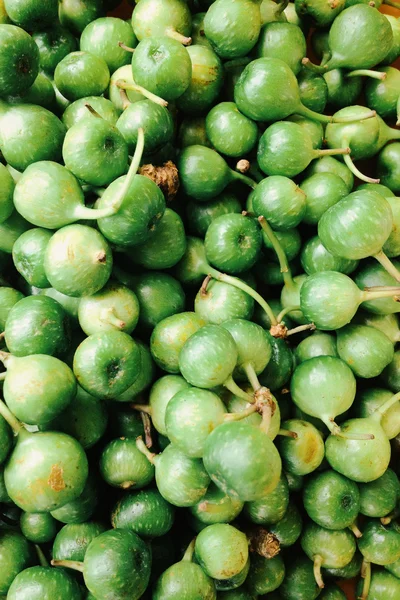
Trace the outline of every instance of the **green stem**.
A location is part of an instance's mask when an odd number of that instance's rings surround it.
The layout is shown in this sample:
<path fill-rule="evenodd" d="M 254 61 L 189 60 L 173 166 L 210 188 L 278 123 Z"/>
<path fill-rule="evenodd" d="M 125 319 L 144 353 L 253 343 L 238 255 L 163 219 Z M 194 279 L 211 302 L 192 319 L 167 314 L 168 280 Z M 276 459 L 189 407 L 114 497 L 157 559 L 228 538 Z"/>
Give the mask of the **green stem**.
<path fill-rule="evenodd" d="M 126 110 L 132 103 L 129 99 L 127 95 L 125 90 L 121 89 L 120 90 L 120 96 L 123 110 Z"/>
<path fill-rule="evenodd" d="M 355 165 L 350 155 L 346 154 L 343 157 L 345 163 L 352 173 L 361 180 L 368 183 L 379 183 L 380 180 L 369 177 L 363 174 Z"/>
<path fill-rule="evenodd" d="M 255 402 L 254 398 L 249 394 L 240 388 L 235 382 L 232 377 L 231 375 L 224 383 L 223 385 L 234 395 L 252 404 Z"/>
<path fill-rule="evenodd" d="M 13 414 L 2 400 L 0 400 L 0 414 L 10 426 L 13 431 L 14 435 L 17 436 L 23 428 L 22 424 Z"/>
<path fill-rule="evenodd" d="M 260 425 L 260 429 L 267 435 L 270 428 L 271 423 L 273 414 L 272 409 L 272 405 L 269 403 L 263 407 L 262 412 L 262 420 Z"/>
<path fill-rule="evenodd" d="M 320 149 L 314 150 L 315 157 L 318 158 L 324 156 L 328 156 L 343 155 L 350 154 L 350 149 L 351 148 L 347 147 L 346 148 L 326 149 Z"/>
<path fill-rule="evenodd" d="M 278 314 L 277 319 L 278 323 L 280 323 L 285 316 L 291 312 L 301 310 L 301 307 L 299 306 L 289 306 L 285 308 Z"/>
<path fill-rule="evenodd" d="M 85 102 L 85 106 L 92 115 L 99 119 L 103 119 L 103 118 L 90 104 L 86 103 Z"/>
<path fill-rule="evenodd" d="M 117 80 L 116 85 L 118 87 L 121 89 L 131 91 L 135 91 L 139 93 L 156 103 L 162 106 L 167 106 L 168 102 L 135 83 L 127 83 L 122 80 Z"/>
<path fill-rule="evenodd" d="M 326 64 L 322 65 L 316 65 L 310 61 L 312 60 L 306 57 L 302 59 L 302 65 L 312 72 L 320 74 L 326 73 L 328 69 L 328 67 Z"/>
<path fill-rule="evenodd" d="M 150 452 L 146 446 L 142 438 L 142 436 L 140 436 L 136 438 L 136 445 L 139 451 L 148 459 L 151 464 L 155 464 L 155 459 L 157 456 L 157 454 Z"/>
<path fill-rule="evenodd" d="M 56 567 L 58 566 L 72 569 L 80 572 L 83 573 L 84 567 L 84 563 L 80 561 L 68 560 L 51 560 L 51 565 Z"/>
<path fill-rule="evenodd" d="M 133 53 L 135 52 L 135 49 L 124 44 L 123 42 L 119 41 L 118 44 L 119 47 L 128 52 Z"/>
<path fill-rule="evenodd" d="M 239 421 L 250 416 L 256 412 L 257 411 L 257 407 L 253 404 L 251 406 L 241 412 L 237 413 L 226 413 L 223 418 L 224 422 L 237 421 Z"/>
<path fill-rule="evenodd" d="M 373 256 L 381 265 L 396 281 L 400 282 L 400 273 L 393 263 L 390 260 L 383 251 L 383 249 Z"/>
<path fill-rule="evenodd" d="M 371 110 L 368 112 L 363 114 L 358 117 L 352 116 L 352 115 L 337 117 L 333 116 L 331 119 L 331 122 L 336 123 L 340 123 L 357 122 L 366 120 L 372 118 L 376 117 L 376 112 L 375 110 Z"/>
<path fill-rule="evenodd" d="M 381 72 L 368 69 L 357 69 L 346 74 L 345 76 L 346 78 L 350 77 L 365 76 L 379 80 L 385 80 L 387 76 L 385 72 Z"/>
<path fill-rule="evenodd" d="M 370 288 L 365 288 L 361 293 L 361 298 L 360 303 L 371 300 L 392 297 L 393 299 L 400 298 L 400 288 L 395 286 L 375 286 Z"/>
<path fill-rule="evenodd" d="M 317 584 L 320 589 L 324 588 L 325 585 L 321 574 L 321 569 L 323 561 L 322 557 L 320 555 L 316 555 L 315 557 L 314 555 L 314 566 L 313 568 L 315 580 Z"/>
<path fill-rule="evenodd" d="M 186 550 L 183 556 L 182 561 L 186 561 L 190 562 L 192 561 L 195 547 L 196 536 L 195 538 L 193 538 Z"/>
<path fill-rule="evenodd" d="M 35 547 L 39 562 L 42 567 L 49 567 L 50 565 L 47 559 L 42 550 L 38 544 L 35 544 Z"/>
<path fill-rule="evenodd" d="M 388 410 L 400 400 L 400 392 L 398 392 L 385 402 L 371 414 L 373 416 L 377 415 L 375 416 L 379 417 L 379 421 L 383 417 Z"/>
<path fill-rule="evenodd" d="M 369 593 L 371 581 L 371 563 L 367 561 L 364 558 L 362 565 L 361 572 L 361 576 L 364 580 L 364 582 L 361 597 L 360 595 L 360 600 L 367 600 Z"/>
<path fill-rule="evenodd" d="M 281 272 L 283 276 L 284 284 L 289 288 L 294 288 L 294 282 L 286 255 L 280 243 L 273 230 L 264 216 L 259 216 L 258 219 L 262 229 L 265 233 L 269 240 L 277 256 L 280 267 Z"/>
<path fill-rule="evenodd" d="M 234 170 L 230 169 L 231 177 L 232 181 L 235 180 L 241 181 L 243 183 L 249 186 L 250 188 L 254 189 L 257 187 L 257 183 L 250 178 L 243 174 Z"/>
<path fill-rule="evenodd" d="M 192 43 L 192 39 L 191 37 L 187 37 L 181 34 L 171 27 L 165 31 L 165 35 L 166 35 L 171 38 L 176 40 L 186 46 L 191 44 Z"/>
<path fill-rule="evenodd" d="M 298 438 L 298 434 L 296 432 L 288 430 L 283 429 L 279 429 L 277 436 L 278 435 L 286 437 L 289 437 L 293 439 L 297 439 Z"/>
<path fill-rule="evenodd" d="M 349 528 L 353 533 L 357 539 L 360 539 L 362 537 L 362 533 L 358 527 L 357 523 L 355 520 L 349 527 Z"/>
<path fill-rule="evenodd" d="M 113 199 L 111 203 L 108 207 L 101 209 L 92 209 L 79 204 L 75 210 L 74 216 L 79 219 L 97 219 L 114 215 L 120 208 L 129 190 L 136 175 L 142 156 L 144 148 L 144 133 L 142 128 L 138 128 L 138 133 L 137 142 L 134 155 L 130 166 L 128 172 L 120 189 Z"/>
<path fill-rule="evenodd" d="M 264 310 L 269 318 L 271 325 L 276 325 L 277 321 L 275 316 L 272 310 L 268 304 L 261 295 L 243 281 L 239 279 L 229 275 L 220 272 L 208 265 L 207 266 L 205 273 L 205 275 L 209 274 L 215 279 L 229 284 L 243 291 L 253 298 Z"/>
<path fill-rule="evenodd" d="M 112 325 L 118 329 L 122 329 L 125 327 L 126 323 L 120 319 L 115 315 L 114 308 L 109 308 L 111 309 L 104 309 L 101 313 L 100 318 L 99 320 L 104 323 L 106 323 Z"/>
<path fill-rule="evenodd" d="M 253 365 L 251 362 L 247 362 L 242 365 L 250 384 L 255 392 L 261 388 L 261 385 L 259 381 Z"/>
<path fill-rule="evenodd" d="M 301 325 L 292 329 L 287 331 L 286 333 L 286 337 L 305 331 L 309 330 L 312 331 L 316 329 L 316 327 L 314 323 L 308 323 L 310 324 Z"/>
<path fill-rule="evenodd" d="M 360 434 L 354 433 L 348 434 L 342 431 L 341 427 L 331 418 L 325 418 L 321 416 L 321 420 L 325 423 L 331 434 L 340 437 L 344 439 L 355 440 L 372 440 L 376 437 L 372 434 Z"/>

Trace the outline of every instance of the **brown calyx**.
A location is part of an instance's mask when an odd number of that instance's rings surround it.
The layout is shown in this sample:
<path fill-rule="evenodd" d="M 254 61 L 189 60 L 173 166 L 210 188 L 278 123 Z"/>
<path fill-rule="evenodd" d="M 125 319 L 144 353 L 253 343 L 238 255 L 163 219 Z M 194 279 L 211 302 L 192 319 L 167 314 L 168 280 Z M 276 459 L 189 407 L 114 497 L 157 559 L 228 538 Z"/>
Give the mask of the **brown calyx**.
<path fill-rule="evenodd" d="M 272 337 L 278 338 L 285 339 L 287 335 L 288 329 L 285 324 L 282 322 L 275 325 L 272 325 L 270 329 L 270 333 Z"/>
<path fill-rule="evenodd" d="M 255 552 L 265 558 L 270 559 L 278 555 L 280 551 L 280 544 L 278 538 L 263 527 L 252 527 L 246 530 L 246 533 L 249 539 L 250 544 L 249 548 L 251 552 Z"/>
<path fill-rule="evenodd" d="M 163 193 L 167 202 L 171 202 L 175 197 L 178 191 L 180 183 L 179 181 L 178 170 L 175 164 L 171 161 L 167 161 L 163 166 L 155 166 L 151 164 L 143 165 L 139 170 L 139 174 L 147 177 L 156 183 Z"/>

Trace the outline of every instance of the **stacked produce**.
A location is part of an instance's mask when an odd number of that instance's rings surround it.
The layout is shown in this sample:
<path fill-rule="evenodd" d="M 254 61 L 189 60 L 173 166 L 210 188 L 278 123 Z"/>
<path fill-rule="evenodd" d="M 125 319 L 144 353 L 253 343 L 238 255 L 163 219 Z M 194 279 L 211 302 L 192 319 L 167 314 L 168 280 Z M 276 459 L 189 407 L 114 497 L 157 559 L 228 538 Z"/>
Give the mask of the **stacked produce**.
<path fill-rule="evenodd" d="M 400 73 L 393 64 L 400 56 L 400 18 L 378 12 L 380 2 L 366 3 L 355 0 L 281 0 L 139 0 L 129 20 L 105 15 L 117 5 L 111 0 L 0 0 L 0 383 L 0 598 L 11 600 L 305 600 L 342 600 L 343 581 L 357 579 L 357 595 L 364 600 L 400 599 L 400 352 L 395 348 L 400 339 L 400 130 Z"/>

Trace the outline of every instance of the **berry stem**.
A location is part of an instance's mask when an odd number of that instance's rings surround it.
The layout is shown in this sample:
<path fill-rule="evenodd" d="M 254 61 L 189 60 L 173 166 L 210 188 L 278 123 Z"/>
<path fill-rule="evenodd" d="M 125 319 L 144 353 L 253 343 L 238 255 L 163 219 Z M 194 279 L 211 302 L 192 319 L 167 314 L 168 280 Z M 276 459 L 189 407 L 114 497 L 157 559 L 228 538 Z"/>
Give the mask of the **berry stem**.
<path fill-rule="evenodd" d="M 13 431 L 14 435 L 16 436 L 20 433 L 23 428 L 22 424 L 12 413 L 4 402 L 4 401 L 0 400 L 0 414 L 9 425 Z"/>
<path fill-rule="evenodd" d="M 262 409 L 262 420 L 260 425 L 260 429 L 267 435 L 270 428 L 271 423 L 273 414 L 273 407 L 271 403 L 270 402 L 266 404 L 265 404 Z"/>
<path fill-rule="evenodd" d="M 381 265 L 394 279 L 400 283 L 400 273 L 395 266 L 382 250 L 373 256 Z"/>
<path fill-rule="evenodd" d="M 264 216 L 259 216 L 258 219 L 262 229 L 265 233 L 269 240 L 277 256 L 279 263 L 281 272 L 283 276 L 284 284 L 289 288 L 294 288 L 294 282 L 286 255 L 282 247 L 273 230 Z"/>
<path fill-rule="evenodd" d="M 306 57 L 302 59 L 302 65 L 311 71 L 315 73 L 322 74 L 326 72 L 327 72 L 328 68 L 326 64 L 322 65 L 316 65 L 308 58 Z"/>
<path fill-rule="evenodd" d="M 379 80 L 385 80 L 386 78 L 386 74 L 385 72 L 381 72 L 368 69 L 357 69 L 346 74 L 346 78 L 349 77 L 365 76 Z"/>
<path fill-rule="evenodd" d="M 363 174 L 355 165 L 350 155 L 346 153 L 343 157 L 345 163 L 352 173 L 361 180 L 368 183 L 379 183 L 380 180 L 369 177 Z"/>
<path fill-rule="evenodd" d="M 364 582 L 361 597 L 360 595 L 360 600 L 367 600 L 369 593 L 371 581 L 371 563 L 367 561 L 364 559 L 362 564 L 361 571 L 361 576 L 364 580 Z"/>
<path fill-rule="evenodd" d="M 241 173 L 230 169 L 231 179 L 240 181 L 251 188 L 254 189 L 257 187 L 257 183 L 252 179 Z"/>
<path fill-rule="evenodd" d="M 241 412 L 237 413 L 226 413 L 223 418 L 224 422 L 239 421 L 248 417 L 257 412 L 257 407 L 253 404 Z"/>
<path fill-rule="evenodd" d="M 398 392 L 385 402 L 378 408 L 374 411 L 372 416 L 377 416 L 381 421 L 381 419 L 393 405 L 397 404 L 397 403 L 400 399 L 400 392 Z"/>
<path fill-rule="evenodd" d="M 350 149 L 351 148 L 347 147 L 346 148 L 326 149 L 320 149 L 314 150 L 315 156 L 317 158 L 319 158 L 323 156 L 330 156 L 341 155 L 350 154 Z"/>
<path fill-rule="evenodd" d="M 234 395 L 252 404 L 255 402 L 255 399 L 249 394 L 240 388 L 235 382 L 232 377 L 231 375 L 224 383 L 223 385 Z"/>
<path fill-rule="evenodd" d="M 188 46 L 192 43 L 192 39 L 191 37 L 187 37 L 181 34 L 177 31 L 171 27 L 166 30 L 165 35 L 166 35 L 171 38 L 176 40 L 184 45 Z"/>
<path fill-rule="evenodd" d="M 255 392 L 261 388 L 261 385 L 259 381 L 253 365 L 251 362 L 247 362 L 242 365 L 242 367 L 245 372 L 250 384 Z"/>
<path fill-rule="evenodd" d="M 155 463 L 155 459 L 157 456 L 157 454 L 150 452 L 147 447 L 143 440 L 142 436 L 140 436 L 136 438 L 136 445 L 138 450 L 148 459 L 150 463 L 154 465 Z"/>
<path fill-rule="evenodd" d="M 135 49 L 124 44 L 123 42 L 119 41 L 118 44 L 119 47 L 128 52 L 133 53 L 135 52 Z"/>
<path fill-rule="evenodd" d="M 185 552 L 183 556 L 182 561 L 186 561 L 190 562 L 192 561 L 195 547 L 196 536 L 191 541 Z"/>
<path fill-rule="evenodd" d="M 145 88 L 135 83 L 127 83 L 122 80 L 117 80 L 116 85 L 120 88 L 124 90 L 133 91 L 140 93 L 147 98 L 160 105 L 166 107 L 168 104 L 168 102 L 162 98 L 152 93 Z"/>
<path fill-rule="evenodd" d="M 357 539 L 361 538 L 362 537 L 362 533 L 358 527 L 358 526 L 355 520 L 349 527 L 349 528 L 353 533 Z"/>
<path fill-rule="evenodd" d="M 41 548 L 38 544 L 35 544 L 35 548 L 39 561 L 39 562 L 42 567 L 48 567 L 50 566 L 48 561 Z"/>
<path fill-rule="evenodd" d="M 56 567 L 58 566 L 72 569 L 80 572 L 83 573 L 84 565 L 84 563 L 80 561 L 68 560 L 51 560 L 51 565 Z"/>
<path fill-rule="evenodd" d="M 147 448 L 151 448 L 153 444 L 153 442 L 151 434 L 151 422 L 149 414 L 143 411 L 141 411 L 140 416 L 141 414 L 141 419 L 143 424 L 145 435 L 145 444 Z"/>
<path fill-rule="evenodd" d="M 315 557 L 314 555 L 314 568 L 313 566 L 314 576 L 317 584 L 320 589 L 324 588 L 325 586 L 324 582 L 322 578 L 321 569 L 323 561 L 322 557 L 320 555 L 316 555 Z"/>
<path fill-rule="evenodd" d="M 268 304 L 261 295 L 243 281 L 237 278 L 220 272 L 208 265 L 205 265 L 206 268 L 205 275 L 209 274 L 215 279 L 229 284 L 245 292 L 255 300 L 264 310 L 269 318 L 271 324 L 276 326 L 277 322 L 275 315 L 272 310 Z"/>
<path fill-rule="evenodd" d="M 291 312 L 301 310 L 301 307 L 299 306 L 289 306 L 285 308 L 278 314 L 277 319 L 279 323 L 280 323 L 285 316 Z"/>
<path fill-rule="evenodd" d="M 348 434 L 342 431 L 341 427 L 335 422 L 333 418 L 328 418 L 328 419 L 321 417 L 321 419 L 325 424 L 328 428 L 331 434 L 340 437 L 344 439 L 355 440 L 372 440 L 376 437 L 372 434 L 360 434 L 354 433 Z"/>
<path fill-rule="evenodd" d="M 314 323 L 310 323 L 308 324 L 304 324 L 287 331 L 286 333 L 286 337 L 305 331 L 313 331 L 317 328 L 316 327 Z"/>
<path fill-rule="evenodd" d="M 144 148 L 144 133 L 142 128 L 138 128 L 138 133 L 137 142 L 133 158 L 127 174 L 125 177 L 123 184 L 118 193 L 117 193 L 108 207 L 101 209 L 92 209 L 82 205 L 77 206 L 74 212 L 74 216 L 79 219 L 97 219 L 114 215 L 120 208 L 129 190 L 136 175 L 142 156 Z"/>
<path fill-rule="evenodd" d="M 285 437 L 289 437 L 293 439 L 297 439 L 298 438 L 298 434 L 296 432 L 284 429 L 280 429 L 277 435 L 279 435 Z"/>

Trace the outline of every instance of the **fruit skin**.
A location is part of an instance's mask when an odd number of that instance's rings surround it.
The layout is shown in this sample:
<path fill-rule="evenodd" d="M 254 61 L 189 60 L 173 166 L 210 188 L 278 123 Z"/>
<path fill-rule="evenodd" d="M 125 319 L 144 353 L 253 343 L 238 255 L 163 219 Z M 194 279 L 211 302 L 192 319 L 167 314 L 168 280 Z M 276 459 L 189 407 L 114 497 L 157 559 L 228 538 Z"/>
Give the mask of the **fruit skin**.
<path fill-rule="evenodd" d="M 346 433 L 370 434 L 374 435 L 374 439 L 364 440 L 355 440 L 339 438 L 338 436 L 330 435 L 325 442 L 326 458 L 331 466 L 335 470 L 356 482 L 366 483 L 377 479 L 383 475 L 389 464 L 391 451 L 389 441 L 380 424 L 371 418 L 351 419 L 341 424 L 341 429 Z"/>
<path fill-rule="evenodd" d="M 282 557 L 278 555 L 272 558 L 266 558 L 255 553 L 251 557 L 249 574 L 246 582 L 249 592 L 257 595 L 262 594 L 267 594 L 279 588 L 285 576 L 285 566 Z"/>
<path fill-rule="evenodd" d="M 369 590 L 369 600 L 380 600 L 384 598 L 388 600 L 397 600 L 400 593 L 400 586 L 399 579 L 390 573 L 389 573 L 384 570 L 377 570 L 377 569 L 372 572 L 371 584 Z M 357 588 L 357 592 L 361 595 L 363 582 L 361 580 Z"/>
<path fill-rule="evenodd" d="M 51 515 L 59 522 L 69 524 L 79 524 L 88 521 L 92 516 L 97 507 L 99 495 L 99 487 L 96 479 L 90 472 L 82 492 L 78 497 L 58 508 L 51 511 Z"/>
<path fill-rule="evenodd" d="M 173 507 L 164 499 L 156 489 L 146 489 L 135 493 L 130 493 L 124 494 L 114 507 L 111 514 L 111 523 L 114 528 L 120 528 L 132 530 L 143 538 L 152 538 L 166 535 L 173 525 L 175 512 Z"/>
<path fill-rule="evenodd" d="M 6 96 L 20 93 L 29 88 L 34 82 L 39 72 L 39 50 L 29 34 L 19 27 L 15 25 L 5 24 L 0 24 L 0 45 L 2 49 L 0 63 L 0 96 Z"/>
<path fill-rule="evenodd" d="M 128 164 L 128 147 L 123 136 L 118 129 L 105 120 L 101 119 L 93 120 L 87 119 L 69 128 L 65 136 L 62 151 L 63 159 L 66 167 L 80 180 L 94 186 L 106 186 L 126 172 Z"/>
<path fill-rule="evenodd" d="M 393 360 L 394 354 L 394 348 L 392 343 L 384 333 L 372 327 L 361 325 L 347 325 L 339 330 L 337 334 L 337 349 L 340 358 L 346 362 L 358 377 L 371 378 L 380 375 L 386 366 Z"/>
<path fill-rule="evenodd" d="M 51 239 L 46 249 L 44 263 L 45 273 L 52 286 L 58 291 L 68 296 L 79 297 L 93 294 L 103 288 L 110 276 L 112 268 L 112 252 L 104 237 L 96 230 L 88 226 L 76 224 L 64 227 L 56 232 Z"/>
<path fill-rule="evenodd" d="M 221 153 L 231 157 L 240 157 L 249 153 L 254 147 L 256 143 L 258 135 L 258 129 L 255 123 L 240 113 L 234 102 L 221 102 L 210 110 L 206 118 L 206 133 L 213 146 Z"/>
<path fill-rule="evenodd" d="M 39 50 L 40 62 L 40 66 L 47 74 L 52 75 L 58 63 L 69 53 L 77 49 L 77 43 L 75 38 L 71 32 L 59 25 L 53 24 L 50 30 L 34 32 L 32 36 Z"/>
<path fill-rule="evenodd" d="M 300 476 L 306 475 L 316 470 L 321 463 L 324 457 L 324 448 L 323 439 L 321 433 L 309 422 L 296 419 L 291 419 L 282 423 L 282 428 L 296 433 L 298 437 L 294 439 L 287 437 L 280 438 L 277 444 L 285 470 Z"/>
<path fill-rule="evenodd" d="M 152 481 L 154 477 L 154 467 L 142 453 L 137 449 L 135 440 L 130 438 L 119 438 L 109 442 L 102 451 L 99 464 L 100 471 L 103 478 L 110 486 L 126 489 L 139 489 L 144 487 Z"/>
<path fill-rule="evenodd" d="M 210 42 L 215 51 L 221 58 L 228 59 L 239 58 L 248 54 L 257 42 L 259 36 L 261 24 L 261 18 L 260 9 L 257 2 L 250 0 L 216 0 L 207 11 L 204 20 L 204 31 L 207 38 Z"/>
<path fill-rule="evenodd" d="M 207 527 L 200 532 L 196 539 L 195 546 L 195 554 L 196 558 L 207 575 L 219 580 L 230 579 L 239 573 L 244 569 L 249 556 L 248 543 L 246 535 L 234 527 L 228 524 L 215 524 Z"/>
<path fill-rule="evenodd" d="M 52 235 L 52 232 L 39 228 L 34 228 L 22 234 L 15 243 L 13 247 L 13 261 L 15 266 L 18 271 L 30 285 L 41 288 L 46 288 L 50 286 L 44 272 L 44 253 L 48 243 Z"/>
<path fill-rule="evenodd" d="M 192 598 L 198 598 L 202 600 L 216 600 L 216 594 L 215 585 L 212 579 L 206 575 L 201 567 L 197 564 L 186 561 L 182 561 L 173 565 L 164 571 L 156 583 L 153 592 L 153 600 L 188 600 Z"/>
<path fill-rule="evenodd" d="M 316 555 L 322 556 L 323 564 L 329 568 L 340 568 L 346 566 L 352 559 L 356 550 L 356 544 L 354 536 L 350 531 L 345 529 L 336 531 L 325 529 L 312 522 L 307 524 L 302 534 L 301 545 L 308 557 L 313 560 Z"/>
<path fill-rule="evenodd" d="M 378 155 L 377 164 L 377 175 L 380 179 L 381 183 L 388 187 L 396 194 L 400 194 L 400 169 L 399 165 L 400 161 L 400 142 L 393 142 L 395 143 L 388 144 L 382 149 Z"/>
<path fill-rule="evenodd" d="M 4 384 L 4 397 L 9 408 L 17 418 L 30 425 L 42 425 L 48 423 L 62 412 L 69 404 L 76 394 L 76 381 L 74 375 L 68 365 L 54 357 L 42 354 L 34 354 L 17 358 L 11 357 L 7 360 L 7 375 Z"/>
<path fill-rule="evenodd" d="M 180 373 L 180 355 L 183 347 L 189 338 L 205 325 L 205 321 L 195 313 L 191 312 L 184 312 L 172 315 L 160 321 L 153 330 L 150 340 L 150 348 L 152 356 L 158 366 L 169 373 Z"/>
<path fill-rule="evenodd" d="M 256 51 L 257 57 L 271 57 L 280 59 L 287 63 L 295 74 L 298 75 L 301 69 L 301 61 L 306 54 L 306 42 L 303 34 L 300 28 L 292 23 L 272 22 L 263 25 L 257 42 Z"/>
<path fill-rule="evenodd" d="M 22 571 L 35 564 L 36 560 L 34 548 L 20 532 L 3 529 L 0 532 L 0 557 L 2 568 L 0 574 L 0 594 L 7 594 L 9 588 L 16 576 Z"/>
<path fill-rule="evenodd" d="M 151 551 L 146 544 L 133 532 L 126 530 L 116 529 L 105 532 L 94 538 L 87 549 L 84 562 L 84 578 L 86 586 L 95 597 L 101 597 L 105 600 L 128 597 L 133 600 L 138 600 L 147 587 L 149 581 L 151 565 Z M 110 578 L 110 572 L 116 576 Z"/>
<path fill-rule="evenodd" d="M 58 4 L 57 0 L 46 0 L 37 6 L 34 0 L 4 0 L 5 8 L 9 17 L 15 24 L 28 31 L 38 30 L 49 27 L 57 20 L 58 12 Z"/>
<path fill-rule="evenodd" d="M 225 329 L 216 325 L 206 325 L 191 335 L 181 350 L 179 357 L 179 368 L 184 378 L 192 385 L 202 388 L 212 388 L 225 382 L 232 373 L 237 361 L 237 348 L 234 340 L 231 334 Z"/>
<path fill-rule="evenodd" d="M 150 36 L 157 36 L 170 35 L 175 38 L 174 31 L 184 36 L 189 36 L 191 32 L 191 14 L 189 8 L 184 0 L 145 0 L 141 6 L 137 5 L 132 14 L 132 27 L 135 34 L 139 41 Z"/>
<path fill-rule="evenodd" d="M 359 484 L 360 498 L 360 513 L 370 517 L 383 517 L 387 515 L 395 509 L 400 493 L 400 484 L 397 475 L 390 469 L 389 469 L 379 478 L 371 483 Z"/>
<path fill-rule="evenodd" d="M 155 457 L 156 471 L 156 481 L 157 487 L 161 495 L 172 505 L 180 507 L 189 507 L 198 503 L 205 494 L 210 482 L 210 478 L 205 469 L 201 460 L 188 457 L 173 444 L 169 444 L 163 451 L 163 452 Z"/>
<path fill-rule="evenodd" d="M 66 434 L 55 432 L 49 432 L 30 434 L 21 432 L 17 444 L 6 465 L 4 473 L 6 488 L 11 499 L 26 512 L 48 512 L 58 508 L 75 499 L 83 490 L 88 474 L 88 462 L 85 454 L 78 442 Z M 30 462 L 31 457 L 35 457 L 35 463 Z M 40 455 L 41 461 L 37 462 Z"/>
<path fill-rule="evenodd" d="M 144 132 L 144 152 L 150 154 L 159 150 L 166 144 L 172 140 L 173 134 L 173 122 L 170 112 L 165 107 L 147 99 L 143 99 L 128 106 L 119 118 L 116 125 L 128 145 L 129 151 L 133 155 L 137 144 L 138 128 L 142 128 Z"/>
<path fill-rule="evenodd" d="M 19 171 L 23 171 L 30 165 L 41 160 L 60 161 L 62 145 L 65 134 L 65 127 L 58 117 L 45 108 L 31 104 L 19 104 L 9 107 L 0 119 L 0 143 L 5 160 L 13 167 Z"/>
<path fill-rule="evenodd" d="M 314 474 L 305 484 L 303 491 L 303 502 L 308 515 L 318 525 L 327 529 L 343 529 L 353 524 L 359 512 L 360 506 L 360 494 L 357 485 L 352 481 L 339 474 L 332 470 L 328 470 L 321 473 Z"/>
<path fill-rule="evenodd" d="M 193 115 L 197 116 L 210 109 L 212 105 L 219 95 L 223 84 L 223 67 L 221 61 L 211 48 L 200 45 L 194 45 L 187 48 L 192 65 L 192 78 L 187 90 L 177 99 L 177 107 L 184 114 Z"/>
<path fill-rule="evenodd" d="M 313 570 L 313 564 L 303 553 L 295 556 L 294 561 L 290 561 L 286 568 L 285 578 L 280 588 L 279 592 L 284 600 L 315 600 L 319 595 L 321 591 L 315 580 Z"/>
<path fill-rule="evenodd" d="M 287 481 L 285 476 L 283 473 L 275 489 L 259 500 L 245 503 L 243 513 L 251 521 L 259 525 L 269 525 L 279 522 L 284 516 L 288 508 L 289 502 L 289 491 Z"/>
<path fill-rule="evenodd" d="M 400 558 L 400 534 L 393 526 L 386 527 L 381 524 L 379 520 L 372 520 L 371 518 L 363 529 L 363 536 L 358 541 L 358 547 L 366 560 L 382 566 L 395 562 Z"/>
<path fill-rule="evenodd" d="M 67 572 L 63 570 L 46 567 L 36 566 L 25 570 L 16 577 L 11 586 L 7 597 L 11 600 L 51 600 L 55 598 L 62 600 L 81 600 L 81 591 L 78 582 Z"/>
<path fill-rule="evenodd" d="M 132 71 L 135 83 L 168 101 L 176 100 L 187 90 L 191 82 L 192 66 L 190 56 L 186 48 L 176 40 L 166 36 L 158 36 L 143 39 L 139 44 L 132 57 Z"/>
<path fill-rule="evenodd" d="M 23 298 L 13 306 L 8 315 L 4 330 L 7 347 L 14 356 L 21 357 L 36 354 L 44 354 L 52 356 L 63 356 L 70 346 L 70 330 L 68 318 L 64 310 L 58 302 L 49 297 L 39 295 Z"/>
<path fill-rule="evenodd" d="M 80 42 L 80 49 L 91 53 L 105 60 L 111 73 L 120 67 L 130 62 L 132 54 L 119 46 L 118 41 L 129 47 L 134 47 L 138 44 L 129 22 L 113 17 L 108 16 L 96 19 L 86 26 L 81 35 Z"/>
<path fill-rule="evenodd" d="M 94 95 L 101 95 L 106 89 L 109 83 L 110 77 L 110 73 L 107 64 L 103 59 L 88 52 L 75 51 L 70 53 L 59 62 L 54 73 L 54 80 L 58 89 L 64 97 L 71 101 L 77 100 L 82 97 Z"/>
<path fill-rule="evenodd" d="M 37 544 L 45 543 L 53 540 L 57 532 L 57 527 L 55 519 L 48 513 L 22 513 L 20 520 L 20 525 L 22 533 L 28 540 Z"/>
<path fill-rule="evenodd" d="M 281 471 L 281 459 L 274 445 L 267 435 L 257 427 L 240 422 L 224 423 L 215 429 L 207 438 L 203 459 L 205 467 L 214 483 L 227 494 L 236 499 L 243 501 L 249 501 L 258 500 L 273 490 L 279 482 Z"/>
<path fill-rule="evenodd" d="M 92 540 L 106 530 L 105 526 L 97 522 L 89 521 L 84 523 L 64 525 L 57 534 L 54 540 L 52 550 L 52 555 L 54 560 L 72 560 L 83 561 L 88 546 Z"/>
<path fill-rule="evenodd" d="M 393 37 L 392 29 L 386 17 L 367 4 L 357 4 L 342 11 L 333 22 L 329 32 L 329 45 L 332 55 L 327 64 L 331 68 L 342 67 L 350 69 L 369 69 L 381 62 L 386 56 L 391 48 Z"/>
<path fill-rule="evenodd" d="M 73 370 L 79 384 L 89 393 L 98 398 L 111 398 L 116 397 L 128 389 L 138 377 L 141 369 L 141 356 L 139 348 L 135 341 L 128 334 L 117 331 L 108 331 L 103 333 L 95 334 L 88 337 L 78 346 L 73 359 Z"/>

